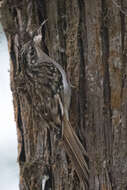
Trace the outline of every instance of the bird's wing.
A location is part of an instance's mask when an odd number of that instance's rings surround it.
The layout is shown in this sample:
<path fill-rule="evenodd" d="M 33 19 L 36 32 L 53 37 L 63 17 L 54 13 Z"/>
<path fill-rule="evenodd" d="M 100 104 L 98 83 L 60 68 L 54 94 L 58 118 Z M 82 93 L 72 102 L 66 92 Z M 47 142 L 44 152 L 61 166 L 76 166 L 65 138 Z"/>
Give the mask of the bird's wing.
<path fill-rule="evenodd" d="M 38 60 L 34 60 L 34 64 L 32 63 L 25 71 L 27 74 L 28 78 L 27 83 L 31 83 L 30 88 L 30 92 L 31 94 L 33 90 L 32 99 L 33 103 L 37 113 L 42 117 L 48 121 L 49 123 L 52 122 L 54 127 L 55 126 L 60 126 L 59 130 L 63 131 L 63 143 L 68 154 L 70 158 L 74 165 L 76 171 L 79 177 L 83 182 L 86 185 L 88 185 L 88 172 L 89 174 L 87 159 L 88 157 L 86 152 L 79 139 L 70 124 L 67 117 L 66 111 L 68 112 L 65 105 L 66 105 L 65 91 L 64 86 L 62 74 L 59 69 L 57 64 L 53 64 L 50 59 L 46 61 L 43 61 L 43 57 L 41 57 L 39 63 Z M 46 59 L 48 59 L 47 56 Z"/>
<path fill-rule="evenodd" d="M 53 64 L 50 62 L 40 62 L 36 64 L 31 64 L 31 66 L 26 68 L 25 73 L 26 71 L 27 80 L 26 80 L 29 88 L 30 86 L 30 92 L 29 90 L 30 95 L 33 91 L 32 97 L 32 101 L 34 105 L 34 108 L 38 114 L 49 122 L 54 122 L 54 124 L 59 125 L 57 126 L 61 125 L 62 115 L 63 115 L 62 110 L 63 110 L 62 105 L 58 102 L 63 102 L 63 93 L 64 95 L 63 88 L 62 78 L 61 74 L 54 64 Z"/>

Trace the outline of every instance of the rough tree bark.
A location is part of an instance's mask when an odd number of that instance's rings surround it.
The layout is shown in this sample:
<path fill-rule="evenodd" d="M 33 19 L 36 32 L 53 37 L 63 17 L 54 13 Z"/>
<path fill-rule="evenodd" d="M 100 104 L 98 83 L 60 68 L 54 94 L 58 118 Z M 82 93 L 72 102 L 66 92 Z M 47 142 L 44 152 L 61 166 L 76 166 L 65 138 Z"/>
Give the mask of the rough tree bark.
<path fill-rule="evenodd" d="M 44 50 L 65 68 L 69 79 L 72 85 L 72 99 L 70 113 L 70 120 L 72 125 L 89 155 L 88 161 L 90 170 L 89 181 L 89 190 L 127 190 L 127 94 L 127 68 L 126 64 L 127 58 L 127 0 L 44 0 L 20 0 L 4 0 L 0 2 L 1 8 L 1 21 L 8 40 L 11 67 L 11 86 L 14 104 L 15 118 L 17 126 L 18 146 L 20 173 L 20 190 L 33 190 L 42 188 L 42 180 L 45 176 L 49 176 L 45 188 L 55 190 L 64 189 L 68 190 L 77 189 L 84 189 L 75 172 L 74 167 L 65 152 L 62 146 L 58 144 L 55 134 L 47 128 L 45 121 L 39 121 L 36 117 L 32 106 L 31 97 L 28 97 L 29 102 L 24 99 L 20 92 L 20 88 L 24 88 L 25 80 L 23 69 L 23 60 L 20 51 L 24 44 L 29 41 L 29 37 L 40 25 L 44 19 L 49 19 L 42 31 L 45 44 Z"/>

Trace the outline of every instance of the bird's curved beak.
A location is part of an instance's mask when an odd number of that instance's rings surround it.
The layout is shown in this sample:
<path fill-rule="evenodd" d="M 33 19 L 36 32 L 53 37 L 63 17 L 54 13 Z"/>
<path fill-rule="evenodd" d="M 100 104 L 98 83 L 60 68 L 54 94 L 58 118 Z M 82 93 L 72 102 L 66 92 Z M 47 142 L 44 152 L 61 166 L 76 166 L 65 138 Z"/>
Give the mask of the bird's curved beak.
<path fill-rule="evenodd" d="M 41 27 L 45 25 L 45 23 L 49 20 L 47 19 L 46 19 L 42 22 Z"/>

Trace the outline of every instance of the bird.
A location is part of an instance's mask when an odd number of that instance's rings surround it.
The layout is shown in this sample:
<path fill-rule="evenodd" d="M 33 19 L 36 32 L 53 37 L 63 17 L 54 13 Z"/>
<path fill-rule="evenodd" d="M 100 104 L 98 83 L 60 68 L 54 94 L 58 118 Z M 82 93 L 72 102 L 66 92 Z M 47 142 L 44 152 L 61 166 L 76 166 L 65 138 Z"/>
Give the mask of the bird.
<path fill-rule="evenodd" d="M 33 38 L 32 42 L 29 43 L 27 50 L 27 59 L 26 61 L 28 64 L 25 71 L 30 79 L 28 83 L 31 89 L 34 80 L 34 85 L 33 89 L 34 93 L 32 102 L 36 111 L 39 115 L 41 117 L 47 121 L 49 125 L 53 126 L 56 130 L 60 136 L 62 140 L 65 151 L 69 157 L 73 164 L 76 172 L 80 180 L 84 183 L 85 187 L 88 186 L 89 171 L 88 164 L 88 154 L 78 137 L 71 124 L 69 120 L 69 113 L 71 98 L 71 86 L 67 79 L 66 73 L 62 66 L 44 52 L 42 48 L 42 35 L 39 30 Z"/>

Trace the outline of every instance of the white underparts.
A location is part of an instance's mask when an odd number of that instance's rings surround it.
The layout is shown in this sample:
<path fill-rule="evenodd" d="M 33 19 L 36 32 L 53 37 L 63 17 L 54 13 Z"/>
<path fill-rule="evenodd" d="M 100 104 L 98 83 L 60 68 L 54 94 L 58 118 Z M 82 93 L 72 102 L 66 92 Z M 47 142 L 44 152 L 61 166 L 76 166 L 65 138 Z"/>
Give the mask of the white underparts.
<path fill-rule="evenodd" d="M 45 175 L 44 175 L 42 179 L 42 190 L 45 190 L 45 186 L 47 181 L 49 178 L 49 176 Z"/>

